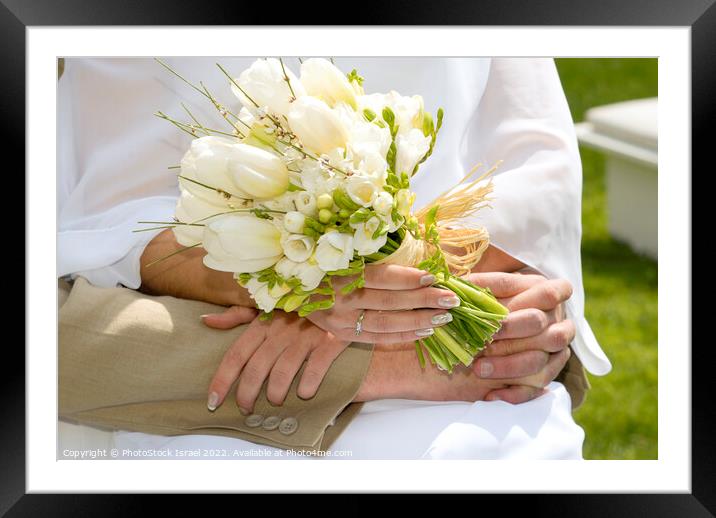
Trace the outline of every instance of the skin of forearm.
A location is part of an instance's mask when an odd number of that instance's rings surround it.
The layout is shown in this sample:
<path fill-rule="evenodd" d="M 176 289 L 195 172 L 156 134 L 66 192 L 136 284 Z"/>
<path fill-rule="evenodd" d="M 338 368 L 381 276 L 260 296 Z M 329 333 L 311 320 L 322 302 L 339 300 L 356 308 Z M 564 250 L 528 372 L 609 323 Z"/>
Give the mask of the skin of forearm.
<path fill-rule="evenodd" d="M 498 272 L 513 273 L 525 267 L 526 265 L 494 246 L 490 245 L 485 251 L 477 264 L 471 270 L 476 273 L 483 272 Z M 447 251 L 460 255 L 461 250 L 450 247 L 442 247 Z"/>
<path fill-rule="evenodd" d="M 171 230 L 165 230 L 153 238 L 145 248 L 140 260 L 140 271 L 142 282 L 140 291 L 154 295 L 169 295 L 180 298 L 198 300 L 226 306 L 232 305 L 255 306 L 246 289 L 237 284 L 231 273 L 213 270 L 203 265 L 203 258 L 206 253 L 202 248 L 192 248 L 150 265 L 150 263 L 184 248 L 176 240 Z"/>
<path fill-rule="evenodd" d="M 472 402 L 483 399 L 489 391 L 507 386 L 497 380 L 486 380 L 478 378 L 467 368 L 456 368 L 451 375 L 432 366 L 421 368 L 413 344 L 405 344 L 396 350 L 394 346 L 376 346 L 367 374 L 354 400 L 360 402 L 382 399 L 407 399 L 437 401 L 468 401 Z"/>

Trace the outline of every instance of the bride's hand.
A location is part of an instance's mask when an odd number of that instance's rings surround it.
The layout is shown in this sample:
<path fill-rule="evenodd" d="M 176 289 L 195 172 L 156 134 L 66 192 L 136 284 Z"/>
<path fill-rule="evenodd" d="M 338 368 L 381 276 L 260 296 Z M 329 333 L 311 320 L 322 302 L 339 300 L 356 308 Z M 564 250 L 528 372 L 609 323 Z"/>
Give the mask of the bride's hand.
<path fill-rule="evenodd" d="M 343 340 L 385 344 L 409 342 L 433 334 L 433 328 L 448 323 L 453 317 L 447 310 L 459 306 L 459 300 L 453 292 L 431 286 L 435 280 L 433 276 L 419 269 L 393 265 L 368 265 L 365 270 L 365 286 L 347 295 L 341 294 L 341 289 L 355 278 L 334 278 L 333 283 L 336 292 L 335 305 L 329 310 L 316 311 L 307 316 L 313 323 Z M 356 325 L 363 311 L 361 334 L 356 335 Z"/>
<path fill-rule="evenodd" d="M 203 315 L 203 322 L 210 327 L 226 329 L 251 321 L 250 325 L 226 352 L 209 386 L 208 406 L 211 411 L 223 403 L 233 383 L 240 377 L 236 393 L 236 398 L 240 411 L 245 414 L 250 413 L 264 383 L 268 377 L 267 398 L 272 404 L 279 405 L 284 401 L 294 378 L 306 360 L 306 365 L 297 388 L 298 396 L 305 399 L 313 397 L 332 363 L 351 342 L 340 339 L 292 313 L 274 311 L 272 318 L 266 322 L 256 318 L 256 311 L 250 308 L 232 307 L 223 314 Z"/>

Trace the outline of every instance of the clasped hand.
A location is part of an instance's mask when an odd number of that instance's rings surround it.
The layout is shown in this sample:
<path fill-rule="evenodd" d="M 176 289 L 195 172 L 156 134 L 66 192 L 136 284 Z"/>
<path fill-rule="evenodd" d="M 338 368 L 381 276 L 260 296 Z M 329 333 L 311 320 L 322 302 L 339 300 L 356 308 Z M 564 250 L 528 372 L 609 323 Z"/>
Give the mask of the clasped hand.
<path fill-rule="evenodd" d="M 210 384 L 208 406 L 212 409 L 223 403 L 233 383 L 239 378 L 236 399 L 242 413 L 250 413 L 263 384 L 267 382 L 267 398 L 273 404 L 282 405 L 295 376 L 306 362 L 296 393 L 302 398 L 312 398 L 335 358 L 353 341 L 381 344 L 412 344 L 417 338 L 431 334 L 434 327 L 448 323 L 452 319 L 448 309 L 459 305 L 459 299 L 450 291 L 430 286 L 435 280 L 431 275 L 418 269 L 392 265 L 370 265 L 365 270 L 366 286 L 348 295 L 340 295 L 340 287 L 350 279 L 334 282 L 337 294 L 334 308 L 315 312 L 304 319 L 277 310 L 270 321 L 258 320 L 255 309 L 234 306 L 219 314 L 203 315 L 203 321 L 209 327 L 227 329 L 250 322 L 248 328 L 228 349 Z M 476 399 L 497 400 L 518 403 L 538 397 L 564 367 L 570 355 L 569 346 L 575 334 L 573 323 L 565 319 L 563 304 L 571 295 L 571 285 L 565 280 L 549 280 L 535 273 L 482 273 L 470 275 L 470 279 L 477 284 L 491 289 L 494 294 L 511 312 L 494 338 L 472 365 Z M 355 323 L 364 310 L 360 337 L 355 336 Z M 451 392 L 442 395 L 428 394 L 427 399 L 453 399 Z M 497 388 L 485 392 L 486 381 Z M 386 387 L 386 393 L 394 394 L 393 387 Z M 458 397 L 465 398 L 463 389 Z"/>

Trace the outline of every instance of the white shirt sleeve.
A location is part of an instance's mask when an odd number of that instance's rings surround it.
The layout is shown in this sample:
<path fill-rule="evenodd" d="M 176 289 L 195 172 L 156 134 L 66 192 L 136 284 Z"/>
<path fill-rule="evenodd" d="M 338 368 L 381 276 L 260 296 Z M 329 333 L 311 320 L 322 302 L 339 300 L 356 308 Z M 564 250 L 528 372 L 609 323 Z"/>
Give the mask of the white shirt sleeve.
<path fill-rule="evenodd" d="M 168 97 L 175 96 L 157 76 L 158 65 L 151 60 L 93 59 L 67 58 L 64 72 L 58 83 L 58 175 L 57 194 L 58 220 L 57 259 L 58 276 L 81 275 L 97 286 L 108 287 L 119 285 L 135 288 L 140 287 L 139 259 L 145 246 L 159 231 L 135 233 L 131 231 L 150 226 L 140 225 L 138 221 L 171 221 L 178 194 L 176 172 L 166 167 L 178 162 L 185 144 L 175 129 L 152 115 Z"/>
<path fill-rule="evenodd" d="M 566 305 L 568 315 L 574 322 L 578 333 L 571 347 L 588 371 L 597 375 L 605 375 L 612 368 L 584 317 L 584 295 L 580 257 L 582 169 L 574 127 L 553 59 L 492 59 L 486 86 L 478 107 L 464 133 L 460 146 L 463 169 L 467 171 L 477 162 L 488 166 L 503 161 L 494 177 L 492 208 L 481 211 L 478 216 L 479 223 L 488 229 L 493 245 L 551 278 L 565 278 L 573 284 L 574 294 Z"/>

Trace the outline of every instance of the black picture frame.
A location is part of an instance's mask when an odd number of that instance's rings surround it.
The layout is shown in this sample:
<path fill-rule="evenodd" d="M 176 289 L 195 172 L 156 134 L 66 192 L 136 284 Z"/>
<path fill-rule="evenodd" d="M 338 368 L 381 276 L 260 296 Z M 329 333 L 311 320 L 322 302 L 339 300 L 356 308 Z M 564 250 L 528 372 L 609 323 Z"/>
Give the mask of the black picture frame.
<path fill-rule="evenodd" d="M 390 3 L 367 1 L 348 18 L 353 25 L 368 25 L 377 22 L 390 25 L 412 25 L 687 26 L 691 28 L 692 90 L 692 161 L 705 158 L 709 135 L 708 124 L 716 120 L 716 0 L 542 0 L 538 2 L 527 0 L 429 2 L 413 0 L 401 0 Z M 275 9 L 268 18 L 261 3 L 227 2 L 205 4 L 183 0 L 116 0 L 109 2 L 93 0 L 0 0 L 0 24 L 3 83 L 0 108 L 5 120 L 2 126 L 3 142 L 10 150 L 24 149 L 25 121 L 25 30 L 27 26 L 140 25 L 247 25 L 252 24 L 293 25 L 300 21 L 297 9 Z M 692 349 L 692 492 L 688 494 L 600 495 L 560 495 L 556 498 L 533 494 L 527 498 L 532 514 L 548 514 L 552 516 L 712 516 L 716 511 L 716 433 L 714 404 L 708 399 L 711 394 L 708 349 L 707 343 L 703 349 Z M 49 495 L 25 494 L 25 358 L 14 340 L 6 340 L 1 391 L 3 424 L 0 428 L 0 512 L 9 516 L 103 515 L 135 513 L 146 509 L 146 499 L 117 495 Z M 310 13 L 340 11 L 312 3 Z M 686 349 L 692 338 L 684 335 L 684 344 L 669 344 Z M 14 153 L 21 158 L 16 168 L 24 167 L 24 154 Z M 174 496 L 171 506 L 186 505 Z M 315 15 L 308 22 L 316 25 Z M 165 506 L 163 513 L 172 512 Z M 472 497 L 483 499 L 486 495 Z"/>

